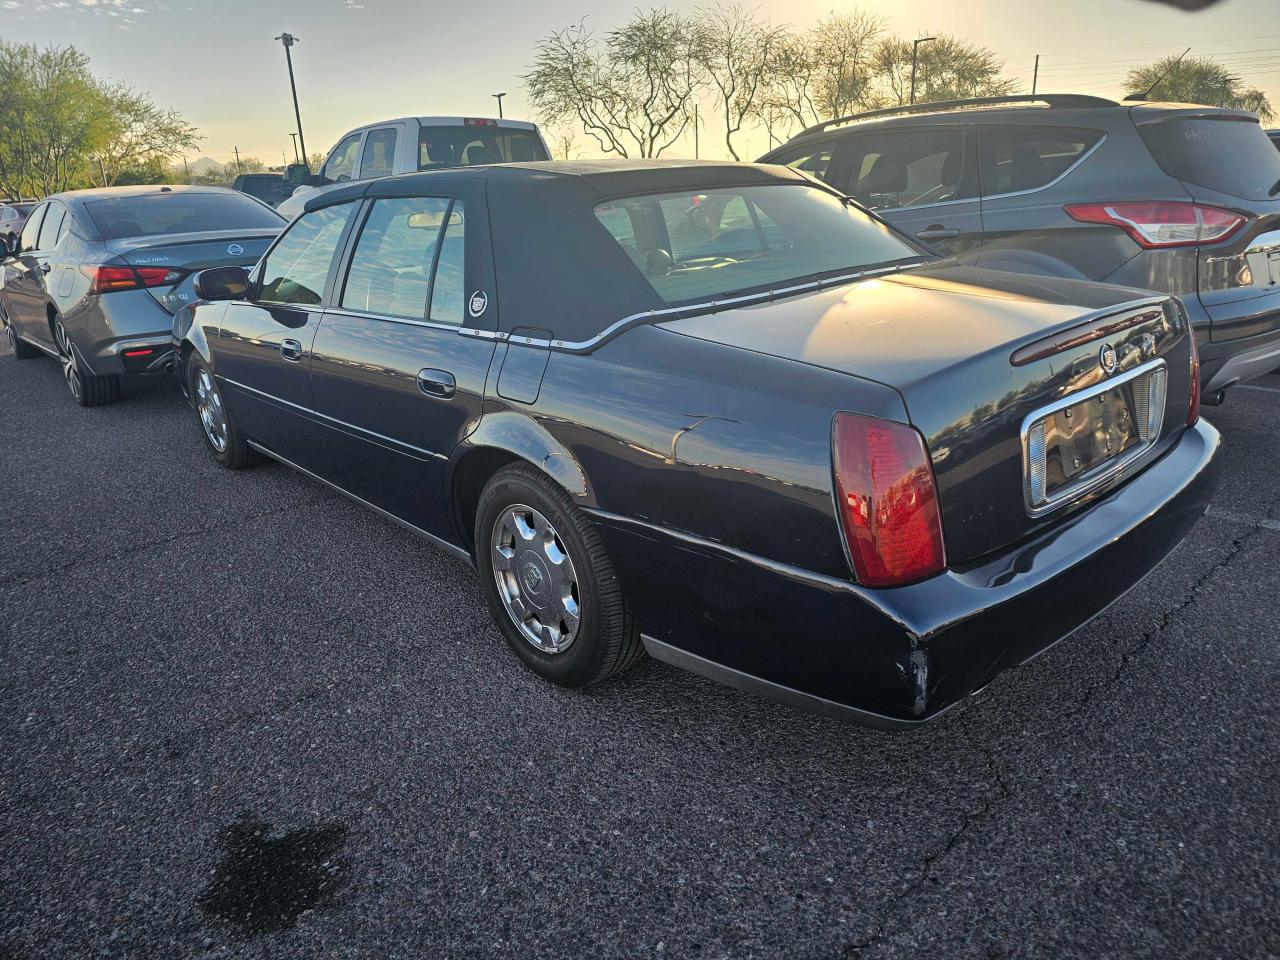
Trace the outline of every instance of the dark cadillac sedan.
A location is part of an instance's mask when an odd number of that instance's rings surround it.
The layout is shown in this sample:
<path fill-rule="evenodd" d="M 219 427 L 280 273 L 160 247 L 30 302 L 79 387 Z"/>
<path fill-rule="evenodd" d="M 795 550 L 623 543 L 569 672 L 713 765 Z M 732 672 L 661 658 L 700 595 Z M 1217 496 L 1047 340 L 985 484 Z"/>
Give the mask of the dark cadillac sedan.
<path fill-rule="evenodd" d="M 285 220 L 264 204 L 241 193 L 223 188 L 172 186 L 129 186 L 67 192 L 50 196 L 33 208 L 15 247 L 0 263 L 0 319 L 15 355 L 22 360 L 47 354 L 59 360 L 71 397 L 82 406 L 97 406 L 117 400 L 124 378 L 168 374 L 172 358 L 170 331 L 174 312 L 192 297 L 193 272 L 213 265 L 252 265 L 284 226 Z"/>
<path fill-rule="evenodd" d="M 543 678 L 573 687 L 604 679 L 632 665 L 643 652 L 722 681 L 831 715 L 903 726 L 930 718 L 1078 628 L 1154 570 L 1204 511 L 1215 484 L 1219 434 L 1199 417 L 1197 356 L 1178 302 L 1088 282 L 1021 277 L 959 267 L 931 256 L 833 190 L 782 167 L 653 161 L 518 165 L 416 174 L 352 185 L 316 198 L 251 273 L 228 267 L 197 276 L 199 301 L 174 317 L 180 373 L 215 460 L 238 469 L 265 453 L 325 482 L 474 564 L 498 625 L 515 653 Z"/>

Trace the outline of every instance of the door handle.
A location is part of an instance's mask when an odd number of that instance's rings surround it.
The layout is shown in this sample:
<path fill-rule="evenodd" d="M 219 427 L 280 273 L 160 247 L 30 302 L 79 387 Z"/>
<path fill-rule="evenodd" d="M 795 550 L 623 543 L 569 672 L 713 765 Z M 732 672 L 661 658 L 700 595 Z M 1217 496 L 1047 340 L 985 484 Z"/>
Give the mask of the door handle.
<path fill-rule="evenodd" d="M 940 224 L 934 224 L 923 230 L 916 233 L 916 238 L 927 241 L 930 240 L 947 239 L 959 237 L 961 233 L 960 229 L 948 228 Z"/>
<path fill-rule="evenodd" d="M 285 339 L 281 341 L 279 348 L 280 353 L 283 358 L 290 361 L 299 361 L 302 355 L 302 347 L 299 341 L 289 339 Z"/>
<path fill-rule="evenodd" d="M 424 368 L 418 372 L 418 386 L 422 394 L 433 397 L 447 399 L 454 396 L 456 389 L 456 381 L 454 376 L 446 371 L 428 368 Z"/>

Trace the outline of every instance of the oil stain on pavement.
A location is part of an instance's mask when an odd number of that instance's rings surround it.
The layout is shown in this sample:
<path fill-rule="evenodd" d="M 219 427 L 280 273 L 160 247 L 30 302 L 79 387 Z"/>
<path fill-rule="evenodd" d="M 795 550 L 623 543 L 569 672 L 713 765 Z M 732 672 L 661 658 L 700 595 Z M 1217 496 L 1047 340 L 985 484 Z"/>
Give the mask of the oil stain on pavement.
<path fill-rule="evenodd" d="M 273 839 L 269 823 L 245 817 L 222 831 L 220 839 L 225 852 L 208 890 L 200 898 L 201 909 L 209 916 L 232 924 L 246 935 L 272 933 L 291 928 L 304 912 L 336 907 L 336 893 L 345 881 L 348 864 L 337 856 L 347 837 L 348 828 L 338 823 L 298 829 Z"/>

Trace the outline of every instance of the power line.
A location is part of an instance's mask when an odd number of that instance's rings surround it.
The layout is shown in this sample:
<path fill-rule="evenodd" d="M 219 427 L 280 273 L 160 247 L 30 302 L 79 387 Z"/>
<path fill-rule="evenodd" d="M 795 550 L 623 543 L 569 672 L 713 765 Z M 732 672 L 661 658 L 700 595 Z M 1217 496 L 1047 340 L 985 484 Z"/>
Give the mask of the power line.
<path fill-rule="evenodd" d="M 1045 52 L 1039 51 L 1045 56 L 1054 56 L 1079 53 L 1084 54 L 1119 52 L 1177 45 L 1177 41 L 1141 45 L 1127 45 L 1123 47 L 1097 49 L 1093 48 L 1080 48 Z M 1280 39 L 1280 34 L 1273 35 L 1253 35 L 1243 37 L 1196 41 L 1195 46 L 1199 47 L 1224 43 L 1265 40 L 1270 39 Z M 1020 51 L 1014 55 L 1017 59 L 1033 56 L 1036 51 Z"/>

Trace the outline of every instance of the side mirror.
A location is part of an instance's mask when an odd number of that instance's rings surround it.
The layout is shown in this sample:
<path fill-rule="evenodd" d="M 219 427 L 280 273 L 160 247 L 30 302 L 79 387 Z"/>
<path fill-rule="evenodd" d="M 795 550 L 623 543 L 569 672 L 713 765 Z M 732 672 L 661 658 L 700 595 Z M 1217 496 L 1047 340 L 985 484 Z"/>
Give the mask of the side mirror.
<path fill-rule="evenodd" d="M 248 272 L 241 266 L 223 266 L 203 270 L 197 273 L 193 279 L 193 287 L 196 294 L 200 299 L 211 301 L 232 300 L 244 297 L 247 293 L 250 285 Z"/>
<path fill-rule="evenodd" d="M 287 165 L 284 175 L 285 180 L 297 186 L 309 185 L 313 179 L 309 166 L 302 163 Z"/>
<path fill-rule="evenodd" d="M 0 238 L 0 260 L 15 257 L 19 251 L 19 238 L 15 236 L 11 238 L 8 237 Z"/>

